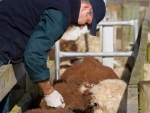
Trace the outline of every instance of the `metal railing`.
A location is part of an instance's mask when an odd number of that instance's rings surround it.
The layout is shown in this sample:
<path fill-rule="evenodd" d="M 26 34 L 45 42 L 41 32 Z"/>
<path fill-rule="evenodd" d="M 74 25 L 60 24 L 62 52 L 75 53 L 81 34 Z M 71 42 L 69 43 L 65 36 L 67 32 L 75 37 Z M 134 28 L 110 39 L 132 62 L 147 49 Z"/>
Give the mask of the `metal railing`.
<path fill-rule="evenodd" d="M 103 60 L 104 61 L 105 58 L 110 57 L 108 58 L 117 56 L 122 57 L 126 57 L 133 56 L 135 60 L 137 55 L 138 50 L 136 40 L 137 40 L 138 32 L 138 19 L 133 19 L 135 20 L 123 21 L 106 21 L 108 22 L 104 21 L 99 23 L 98 26 L 102 26 L 102 31 L 103 47 L 102 52 L 64 52 L 60 51 L 60 44 L 59 40 L 56 42 L 55 47 L 55 68 L 56 66 L 55 71 L 56 76 L 55 79 L 58 80 L 60 75 L 59 69 L 60 71 L 60 58 L 65 57 L 82 57 L 89 56 L 87 55 L 93 56 L 95 57 L 100 56 L 104 57 Z M 113 30 L 113 26 L 133 26 L 134 30 L 134 44 L 133 46 L 134 50 L 132 51 L 126 52 L 120 51 L 122 52 L 116 52 L 112 51 L 113 46 L 110 45 L 113 45 L 113 42 L 114 41 L 110 40 L 112 38 L 113 40 L 113 35 L 111 34 L 112 37 L 111 37 L 107 35 L 110 29 L 111 32 L 112 33 L 111 29 L 112 30 Z M 104 64 L 102 65 L 106 65 L 111 67 L 113 63 L 114 62 L 107 61 L 107 58 L 106 61 L 102 63 Z M 108 42 L 112 44 L 108 45 Z M 111 50 L 108 49 L 111 48 Z M 109 64 L 109 65 L 106 64 L 110 63 Z M 111 47 L 108 47 L 109 46 Z"/>

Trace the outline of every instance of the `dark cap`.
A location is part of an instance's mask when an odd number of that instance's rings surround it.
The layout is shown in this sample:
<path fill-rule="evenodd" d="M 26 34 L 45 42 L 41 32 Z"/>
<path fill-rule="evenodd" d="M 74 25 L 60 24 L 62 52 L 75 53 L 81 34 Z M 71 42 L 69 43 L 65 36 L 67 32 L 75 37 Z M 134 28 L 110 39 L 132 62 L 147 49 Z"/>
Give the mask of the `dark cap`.
<path fill-rule="evenodd" d="M 96 36 L 96 31 L 97 25 L 104 17 L 106 12 L 106 8 L 105 4 L 103 0 L 90 0 L 91 6 L 92 4 L 93 12 L 93 17 L 91 26 L 89 27 L 90 31 L 90 34 Z"/>

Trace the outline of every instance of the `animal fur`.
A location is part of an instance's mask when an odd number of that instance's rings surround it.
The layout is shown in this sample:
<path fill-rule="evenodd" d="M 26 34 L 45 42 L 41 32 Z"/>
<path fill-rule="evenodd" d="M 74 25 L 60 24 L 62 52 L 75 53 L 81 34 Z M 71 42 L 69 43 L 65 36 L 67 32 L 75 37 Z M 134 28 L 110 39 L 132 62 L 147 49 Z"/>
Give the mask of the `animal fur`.
<path fill-rule="evenodd" d="M 90 90 L 92 100 L 91 101 L 91 105 L 94 106 L 94 113 L 126 113 L 126 89 L 127 85 L 124 81 L 117 79 L 107 79 L 102 81 L 98 84 L 92 87 Z"/>
<path fill-rule="evenodd" d="M 84 60 L 69 68 L 64 72 L 60 78 L 61 79 L 54 84 L 53 84 L 55 89 L 63 96 L 65 103 L 66 104 L 65 109 L 68 109 L 74 111 L 74 113 L 92 113 L 92 109 L 91 104 L 92 106 L 91 99 L 93 102 L 97 100 L 92 100 L 96 97 L 92 96 L 94 97 L 91 96 L 92 91 L 91 92 L 85 91 L 86 89 L 92 89 L 98 85 L 101 80 L 103 84 L 103 81 L 109 79 L 115 79 L 113 80 L 119 79 L 118 77 L 112 69 L 106 66 L 101 65 L 99 62 L 92 57 L 90 56 L 88 56 L 84 58 Z M 46 104 L 46 103 L 44 99 L 41 99 L 41 103 L 39 103 L 41 109 L 49 109 Z M 83 92 L 81 92 L 83 90 L 79 87 L 83 84 L 86 85 L 85 89 L 83 88 L 84 91 Z M 101 92 L 100 95 L 107 96 L 105 93 Z M 92 94 L 95 94 L 96 96 L 96 92 Z M 107 87 L 103 88 L 106 89 Z M 111 89 L 107 89 L 110 90 L 112 90 Z M 115 90 L 116 92 L 118 91 L 116 90 Z M 98 99 L 97 101 L 99 102 Z M 113 86 L 112 84 L 112 88 Z M 89 84 L 91 85 L 88 85 Z M 96 88 L 95 89 L 96 91 Z M 79 90 L 80 88 L 80 91 Z"/>
<path fill-rule="evenodd" d="M 66 109 L 53 109 L 47 110 L 43 110 L 39 108 L 40 109 L 34 109 L 26 111 L 25 113 L 74 113 L 70 110 Z"/>
<path fill-rule="evenodd" d="M 118 77 L 114 71 L 109 67 L 105 66 L 101 64 L 94 58 L 90 56 L 88 56 L 84 58 L 82 62 L 80 62 L 73 66 L 68 68 L 61 76 L 60 79 L 64 79 L 65 80 L 69 83 L 74 83 L 80 85 L 87 82 L 90 84 L 98 84 L 100 80 L 101 81 L 107 79 L 118 79 Z"/>

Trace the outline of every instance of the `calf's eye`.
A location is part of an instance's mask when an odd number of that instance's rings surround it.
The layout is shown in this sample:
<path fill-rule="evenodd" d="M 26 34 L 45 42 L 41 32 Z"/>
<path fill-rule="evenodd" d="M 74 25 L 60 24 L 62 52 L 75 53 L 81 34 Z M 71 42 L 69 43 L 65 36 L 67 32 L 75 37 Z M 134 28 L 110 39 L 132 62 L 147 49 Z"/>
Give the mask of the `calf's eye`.
<path fill-rule="evenodd" d="M 96 107 L 100 106 L 96 103 L 94 103 L 94 106 Z"/>

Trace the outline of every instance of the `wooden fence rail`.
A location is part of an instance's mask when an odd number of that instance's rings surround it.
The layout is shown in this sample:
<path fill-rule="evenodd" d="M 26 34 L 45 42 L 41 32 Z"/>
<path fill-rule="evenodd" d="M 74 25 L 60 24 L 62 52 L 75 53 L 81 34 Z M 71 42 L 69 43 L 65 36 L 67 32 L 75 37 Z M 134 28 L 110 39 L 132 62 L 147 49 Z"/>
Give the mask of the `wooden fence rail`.
<path fill-rule="evenodd" d="M 147 49 L 148 31 L 149 27 L 148 29 L 149 22 L 148 22 L 150 19 L 149 20 L 150 14 L 150 5 L 149 5 L 148 9 L 143 22 L 142 21 L 142 26 L 140 36 L 140 44 L 137 58 L 131 75 L 130 82 L 128 86 L 128 91 L 127 108 L 127 113 L 150 113 L 150 93 L 148 89 L 150 85 L 149 79 L 148 75 L 149 76 L 148 73 L 146 78 L 144 77 L 146 71 L 144 65 L 147 64 L 147 66 L 150 65 L 149 63 L 145 63 L 147 58 L 146 59 Z M 145 79 L 147 78 L 148 78 L 147 80 Z"/>
<path fill-rule="evenodd" d="M 150 1 L 148 0 L 106 0 L 106 3 L 109 4 L 116 4 L 116 5 L 120 4 L 133 2 L 137 2 L 144 6 L 148 6 L 148 5 Z"/>

